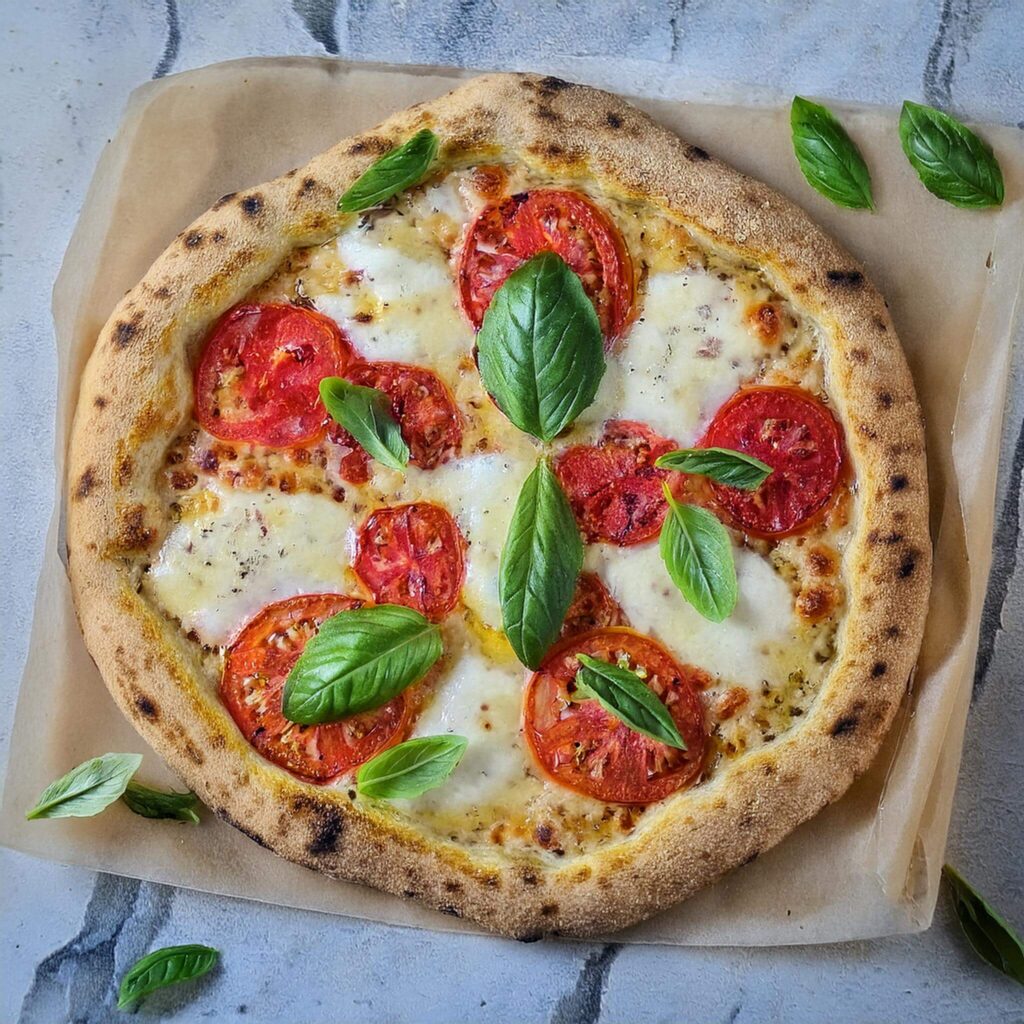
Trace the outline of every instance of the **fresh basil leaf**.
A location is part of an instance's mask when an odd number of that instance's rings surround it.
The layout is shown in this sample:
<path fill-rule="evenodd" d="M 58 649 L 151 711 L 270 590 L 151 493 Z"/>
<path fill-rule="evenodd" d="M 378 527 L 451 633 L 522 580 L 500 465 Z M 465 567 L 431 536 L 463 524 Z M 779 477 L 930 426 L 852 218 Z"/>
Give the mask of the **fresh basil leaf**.
<path fill-rule="evenodd" d="M 723 525 L 710 511 L 697 506 L 677 503 L 666 485 L 664 489 L 669 508 L 660 533 L 660 551 L 669 574 L 684 597 L 701 615 L 713 622 L 721 622 L 731 614 L 737 601 L 738 589 L 731 540 Z"/>
<path fill-rule="evenodd" d="M 123 1010 L 145 996 L 159 989 L 204 975 L 214 967 L 219 957 L 219 951 L 209 946 L 193 944 L 166 947 L 152 952 L 138 960 L 125 974 L 120 984 L 117 1008 Z"/>
<path fill-rule="evenodd" d="M 972 131 L 949 115 L 932 107 L 905 101 L 900 114 L 899 133 L 904 152 L 926 188 L 937 197 L 961 208 L 981 208 L 1001 205 L 1004 198 L 1004 184 L 1000 166 L 990 146 Z"/>
<path fill-rule="evenodd" d="M 307 644 L 289 674 L 284 687 L 283 714 L 289 721 L 307 725 L 328 723 L 382 706 L 424 675 L 441 655 L 443 648 L 440 630 L 417 611 L 399 605 L 380 605 L 340 612 L 325 621 L 316 634 Z"/>
<path fill-rule="evenodd" d="M 141 764 L 142 756 L 137 754 L 108 753 L 82 763 L 46 788 L 35 805 L 26 815 L 27 819 L 94 816 L 121 797 L 132 776 Z"/>
<path fill-rule="evenodd" d="M 426 128 L 415 134 L 403 144 L 381 157 L 343 194 L 338 204 L 339 212 L 354 213 L 378 206 L 400 192 L 416 184 L 424 175 L 432 164 L 438 150 L 439 140 L 435 133 Z"/>
<path fill-rule="evenodd" d="M 169 819 L 196 824 L 200 822 L 197 812 L 200 804 L 194 793 L 190 792 L 183 793 L 159 791 L 130 780 L 121 799 L 133 813 L 150 819 Z"/>
<path fill-rule="evenodd" d="M 514 510 L 499 566 L 499 597 L 506 636 L 520 661 L 531 668 L 536 668 L 559 633 L 574 593 L 577 579 L 583 560 L 583 546 L 573 512 L 556 476 L 543 458 L 524 483 Z"/>
<path fill-rule="evenodd" d="M 576 656 L 581 665 L 575 679 L 576 695 L 596 699 L 603 708 L 632 730 L 664 744 L 683 750 L 687 747 L 667 707 L 650 688 L 633 671 L 581 653 Z"/>
<path fill-rule="evenodd" d="M 479 369 L 484 386 L 513 425 L 547 442 L 571 424 L 593 401 L 605 369 L 602 332 L 597 314 L 578 277 L 555 253 L 543 252 L 518 267 L 497 290 L 487 310 L 477 340 Z"/>
<path fill-rule="evenodd" d="M 712 447 L 683 449 L 667 453 L 656 460 L 656 467 L 693 475 L 701 475 L 725 485 L 746 490 L 756 490 L 772 472 L 772 468 L 760 460 L 745 453 L 729 449 Z"/>
<path fill-rule="evenodd" d="M 387 749 L 361 766 L 357 774 L 357 788 L 361 795 L 376 799 L 412 798 L 441 785 L 460 763 L 469 741 L 463 736 L 445 734 L 412 739 Z"/>
<path fill-rule="evenodd" d="M 1009 924 L 977 891 L 957 870 L 947 863 L 943 870 L 952 893 L 955 912 L 966 937 L 976 953 L 997 969 L 1024 986 L 1024 944 Z"/>
<path fill-rule="evenodd" d="M 354 384 L 340 377 L 327 377 L 320 381 L 319 389 L 322 400 L 332 418 L 351 433 L 370 456 L 390 468 L 401 471 L 408 465 L 409 450 L 402 436 L 399 425 L 391 414 L 391 402 L 381 390 Z"/>
<path fill-rule="evenodd" d="M 874 209 L 870 176 L 868 169 L 857 147 L 833 113 L 824 106 L 796 95 L 791 104 L 791 121 L 792 143 L 799 166 L 808 184 L 835 204 L 850 209 Z"/>

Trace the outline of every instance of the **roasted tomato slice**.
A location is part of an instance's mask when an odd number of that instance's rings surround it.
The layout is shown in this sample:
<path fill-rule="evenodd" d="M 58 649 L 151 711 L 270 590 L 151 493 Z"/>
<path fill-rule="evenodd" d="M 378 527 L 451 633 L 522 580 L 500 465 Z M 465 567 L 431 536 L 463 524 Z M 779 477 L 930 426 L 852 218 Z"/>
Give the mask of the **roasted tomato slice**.
<path fill-rule="evenodd" d="M 627 620 L 620 606 L 597 575 L 588 571 L 580 574 L 572 601 L 564 620 L 560 634 L 563 639 L 604 627 L 628 625 Z"/>
<path fill-rule="evenodd" d="M 784 387 L 750 387 L 739 390 L 715 414 L 701 442 L 705 447 L 723 447 L 753 455 L 773 468 L 773 474 L 753 493 L 712 482 L 710 489 L 714 500 L 737 528 L 763 537 L 779 537 L 799 530 L 810 522 L 828 503 L 840 479 L 844 460 L 842 429 L 832 414 L 820 401 L 800 389 Z"/>
<path fill-rule="evenodd" d="M 464 555 L 466 544 L 453 518 L 443 507 L 430 503 L 415 503 L 379 509 L 370 515 L 359 530 L 354 570 L 378 603 L 400 604 L 412 608 L 434 621 L 439 621 L 453 609 L 458 600 L 465 574 Z"/>
<path fill-rule="evenodd" d="M 458 451 L 462 437 L 462 419 L 449 390 L 437 375 L 424 368 L 396 362 L 356 362 L 343 375 L 354 384 L 378 389 L 389 397 L 394 417 L 400 426 L 402 435 L 410 451 L 410 462 L 424 469 L 432 469 Z M 370 477 L 370 458 L 347 430 L 333 423 L 328 434 L 334 441 L 352 450 L 341 458 L 340 473 L 349 483 L 365 483 Z"/>
<path fill-rule="evenodd" d="M 653 465 L 657 458 L 675 448 L 674 442 L 659 435 L 645 424 L 633 421 L 609 421 L 599 444 L 571 446 L 555 459 L 554 470 L 567 495 L 581 529 L 588 541 L 603 541 L 627 547 L 649 540 L 658 534 L 667 509 L 661 482 L 669 475 Z"/>
<path fill-rule="evenodd" d="M 286 304 L 252 304 L 233 307 L 218 321 L 205 345 L 195 375 L 195 411 L 201 426 L 216 438 L 231 441 L 244 441 L 274 447 L 286 447 L 313 441 L 321 435 L 329 418 L 319 396 L 318 385 L 323 377 L 341 374 L 355 355 L 349 343 L 335 322 L 315 311 Z"/>
<path fill-rule="evenodd" d="M 634 273 L 629 253 L 617 228 L 602 210 L 581 194 L 562 190 L 541 189 L 511 196 L 486 207 L 471 225 L 460 258 L 458 273 L 461 302 L 468 318 L 478 330 L 494 293 L 516 267 L 542 250 L 555 252 L 578 274 L 599 315 L 606 340 L 618 338 L 632 319 L 634 300 Z"/>
<path fill-rule="evenodd" d="M 679 665 L 666 650 L 650 638 L 626 628 L 599 629 L 562 643 L 546 660 L 529 681 L 525 695 L 524 732 L 533 757 L 550 778 L 581 793 L 609 803 L 644 804 L 660 800 L 697 779 L 704 763 L 706 740 L 703 707 L 698 693 L 709 680 L 699 669 Z M 644 680 L 669 709 L 687 746 L 685 751 L 666 746 L 628 728 L 593 699 L 573 701 L 574 680 L 579 667 L 576 654 L 583 653 L 645 673 Z"/>
<path fill-rule="evenodd" d="M 221 697 L 245 738 L 262 756 L 302 778 L 322 784 L 359 765 L 406 737 L 416 712 L 416 700 L 409 690 L 379 708 L 326 725 L 300 726 L 285 719 L 281 711 L 284 682 L 308 640 L 315 634 L 322 622 L 338 612 L 362 606 L 361 600 L 337 594 L 300 595 L 267 606 L 245 625 L 228 648 L 220 687 Z"/>

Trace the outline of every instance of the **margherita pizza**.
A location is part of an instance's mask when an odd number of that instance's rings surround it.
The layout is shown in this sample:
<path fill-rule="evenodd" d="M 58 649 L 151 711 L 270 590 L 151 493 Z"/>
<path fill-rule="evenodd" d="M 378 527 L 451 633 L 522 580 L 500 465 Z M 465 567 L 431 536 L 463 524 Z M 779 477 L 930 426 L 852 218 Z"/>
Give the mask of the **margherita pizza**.
<path fill-rule="evenodd" d="M 279 855 L 337 877 L 365 883 L 520 938 L 598 934 L 642 920 L 757 856 L 841 794 L 872 759 L 902 697 L 919 648 L 931 574 L 923 432 L 911 380 L 884 302 L 855 262 L 787 200 L 679 139 L 615 96 L 548 77 L 494 74 L 402 113 L 271 183 L 223 198 L 179 236 L 112 314 L 85 371 L 70 453 L 69 561 L 86 641 L 112 693 L 146 739 L 222 818 Z"/>

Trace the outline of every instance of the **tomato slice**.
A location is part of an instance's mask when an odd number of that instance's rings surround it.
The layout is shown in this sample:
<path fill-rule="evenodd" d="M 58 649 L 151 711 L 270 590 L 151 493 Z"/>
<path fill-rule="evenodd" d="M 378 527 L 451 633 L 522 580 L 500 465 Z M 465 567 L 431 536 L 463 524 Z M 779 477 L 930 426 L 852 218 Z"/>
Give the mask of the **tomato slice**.
<path fill-rule="evenodd" d="M 195 411 L 201 426 L 216 438 L 231 441 L 244 441 L 274 447 L 286 447 L 311 442 L 321 435 L 329 418 L 318 392 L 321 378 L 340 374 L 354 357 L 353 349 L 335 322 L 315 311 L 287 304 L 247 304 L 234 307 L 219 319 L 204 347 L 195 375 Z"/>
<path fill-rule="evenodd" d="M 555 459 L 554 470 L 569 500 L 581 529 L 588 541 L 602 541 L 628 547 L 649 540 L 658 534 L 667 508 L 661 484 L 668 474 L 654 465 L 657 458 L 676 447 L 674 442 L 659 435 L 645 424 L 634 421 L 617 420 L 607 422 L 601 441 L 595 445 L 577 445 L 569 448 Z"/>
<path fill-rule="evenodd" d="M 343 375 L 354 384 L 379 389 L 391 399 L 392 413 L 399 424 L 403 438 L 408 446 L 412 463 L 429 470 L 446 461 L 459 450 L 462 438 L 462 418 L 447 387 L 437 375 L 427 369 L 397 362 L 356 362 Z M 364 483 L 370 479 L 370 458 L 348 431 L 336 423 L 331 425 L 329 435 L 334 442 L 352 449 L 341 458 L 340 473 L 350 483 Z"/>
<path fill-rule="evenodd" d="M 467 545 L 453 518 L 444 508 L 432 503 L 414 503 L 379 509 L 370 515 L 359 530 L 354 570 L 379 603 L 400 604 L 414 609 L 433 621 L 438 621 L 451 611 L 457 603 L 465 575 L 464 553 Z"/>
<path fill-rule="evenodd" d="M 599 629 L 564 642 L 546 660 L 529 681 L 525 695 L 524 732 L 533 757 L 550 779 L 607 803 L 644 804 L 660 800 L 696 780 L 703 767 L 706 744 L 704 712 L 699 692 L 709 681 L 701 670 L 678 664 L 666 650 L 650 638 L 627 628 Z M 574 701 L 572 697 L 580 652 L 633 669 L 644 669 L 646 682 L 668 708 L 688 748 L 684 751 L 664 745 L 628 728 L 593 699 Z"/>
<path fill-rule="evenodd" d="M 599 577 L 595 573 L 585 572 L 580 574 L 572 601 L 564 619 L 560 634 L 563 639 L 604 627 L 628 625 L 628 621 L 621 608 Z"/>
<path fill-rule="evenodd" d="M 458 275 L 462 306 L 468 318 L 478 330 L 494 293 L 516 267 L 539 252 L 552 251 L 561 257 L 579 276 L 597 311 L 605 337 L 609 341 L 621 336 L 634 314 L 634 273 L 631 259 L 620 233 L 606 213 L 581 194 L 565 190 L 541 189 L 511 196 L 484 208 L 470 227 L 460 257 Z"/>
<path fill-rule="evenodd" d="M 825 507 L 839 482 L 844 462 L 842 429 L 830 411 L 813 396 L 797 388 L 756 386 L 740 389 L 715 414 L 701 442 L 703 446 L 728 448 L 753 455 L 773 468 L 773 474 L 753 493 L 711 482 L 710 488 L 715 501 L 737 528 L 762 537 L 780 537 L 802 529 Z"/>
<path fill-rule="evenodd" d="M 220 687 L 221 697 L 246 740 L 264 757 L 301 778 L 322 784 L 372 758 L 384 749 L 402 740 L 408 734 L 417 709 L 415 699 L 409 690 L 379 708 L 326 725 L 304 726 L 287 721 L 281 712 L 284 682 L 309 639 L 315 635 L 322 622 L 336 613 L 362 606 L 363 601 L 339 594 L 313 594 L 294 597 L 268 605 L 244 626 L 227 649 Z"/>

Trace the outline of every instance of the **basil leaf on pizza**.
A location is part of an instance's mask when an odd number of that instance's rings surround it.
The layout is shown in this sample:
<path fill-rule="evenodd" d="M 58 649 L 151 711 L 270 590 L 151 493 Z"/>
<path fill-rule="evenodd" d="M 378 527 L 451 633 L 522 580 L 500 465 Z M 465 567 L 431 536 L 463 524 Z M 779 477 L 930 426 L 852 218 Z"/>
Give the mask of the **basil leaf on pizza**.
<path fill-rule="evenodd" d="M 130 780 L 141 764 L 142 755 L 130 753 L 108 753 L 82 763 L 46 788 L 35 805 L 26 815 L 27 819 L 94 816 L 122 796 Z"/>
<path fill-rule="evenodd" d="M 1001 205 L 1004 198 L 1004 183 L 1000 166 L 989 144 L 960 122 L 940 110 L 905 100 L 900 114 L 899 133 L 904 153 L 927 189 L 939 198 L 961 208 L 982 208 Z"/>
<path fill-rule="evenodd" d="M 327 377 L 320 381 L 319 390 L 322 401 L 331 417 L 348 431 L 371 457 L 394 470 L 403 471 L 409 462 L 409 449 L 402 436 L 400 427 L 392 415 L 389 397 L 378 389 L 354 384 L 340 377 Z"/>
<path fill-rule="evenodd" d="M 660 548 L 662 559 L 673 581 L 686 600 L 703 616 L 713 622 L 722 622 L 732 613 L 739 595 L 731 541 L 728 532 L 714 514 L 704 508 L 677 502 L 665 484 L 664 491 L 669 508 L 661 529 Z"/>
<path fill-rule="evenodd" d="M 557 254 L 544 251 L 523 263 L 507 277 L 490 302 L 477 338 L 479 371 L 485 387 L 503 412 L 520 429 L 547 443 L 564 430 L 592 403 L 605 370 L 603 339 L 599 318 L 578 277 Z"/>
<path fill-rule="evenodd" d="M 360 767 L 355 778 L 360 795 L 376 799 L 406 799 L 418 796 L 441 785 L 458 766 L 468 746 L 468 740 L 462 736 L 446 734 L 412 739 L 387 749 Z"/>
<path fill-rule="evenodd" d="M 520 662 L 536 669 L 559 632 L 572 599 L 583 560 L 583 545 L 575 518 L 566 496 L 546 459 L 542 459 L 524 483 L 517 501 L 501 556 L 499 571 L 499 597 L 505 634 Z"/>
<path fill-rule="evenodd" d="M 796 95 L 792 102 L 790 115 L 793 148 L 800 168 L 808 184 L 835 204 L 850 209 L 874 209 L 870 175 L 862 155 L 840 122 L 828 108 Z"/>
<path fill-rule="evenodd" d="M 636 672 L 579 652 L 576 656 L 581 666 L 576 676 L 574 696 L 596 699 L 604 709 L 635 731 L 657 741 L 685 751 L 687 746 L 666 706 Z"/>
<path fill-rule="evenodd" d="M 198 811 L 201 803 L 193 792 L 169 792 L 156 790 L 131 780 L 120 798 L 133 813 L 150 819 L 169 819 L 196 824 L 200 822 Z"/>
<path fill-rule="evenodd" d="M 155 991 L 182 982 L 203 976 L 215 966 L 219 958 L 219 951 L 211 947 L 197 944 L 186 944 L 166 947 L 152 952 L 139 959 L 124 975 L 119 988 L 117 1008 L 123 1010 Z"/>
<path fill-rule="evenodd" d="M 962 930 L 970 945 L 979 956 L 1007 976 L 1024 986 L 1024 943 L 1009 924 L 957 870 L 947 863 L 942 870 L 951 890 L 955 912 Z"/>
<path fill-rule="evenodd" d="M 325 620 L 316 635 L 310 639 L 289 673 L 284 686 L 282 708 L 285 719 L 298 724 L 313 725 L 332 722 L 380 707 L 424 676 L 441 655 L 443 647 L 440 629 L 418 612 L 400 605 L 381 605 L 342 611 Z"/>
<path fill-rule="evenodd" d="M 723 448 L 701 448 L 681 449 L 661 455 L 655 462 L 656 467 L 693 475 L 703 476 L 721 484 L 745 490 L 756 490 L 772 472 L 772 468 L 759 459 L 741 452 Z"/>
<path fill-rule="evenodd" d="M 338 210 L 343 213 L 355 213 L 378 206 L 394 196 L 417 183 L 426 173 L 435 159 L 439 144 L 437 135 L 428 129 L 422 129 L 400 146 L 390 151 L 378 160 L 343 194 L 338 204 Z"/>

